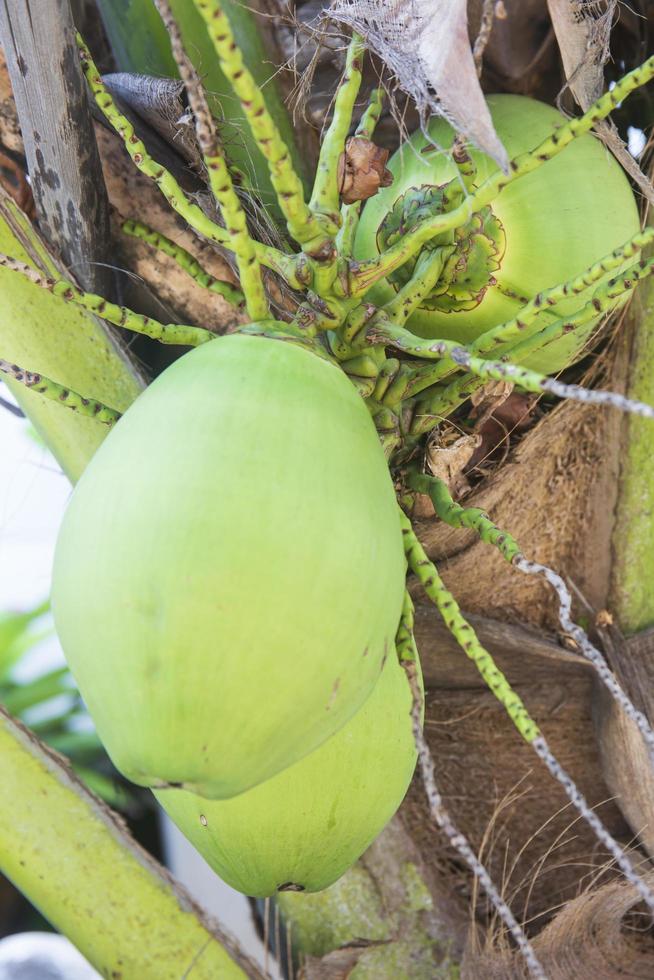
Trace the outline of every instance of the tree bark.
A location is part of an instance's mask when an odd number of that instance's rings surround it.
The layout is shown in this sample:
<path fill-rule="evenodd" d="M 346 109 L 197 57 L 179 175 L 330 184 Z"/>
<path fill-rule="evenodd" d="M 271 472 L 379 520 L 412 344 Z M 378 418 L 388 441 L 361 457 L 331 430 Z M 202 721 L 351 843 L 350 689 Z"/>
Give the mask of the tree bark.
<path fill-rule="evenodd" d="M 84 289 L 106 295 L 111 293 L 111 277 L 107 264 L 109 256 L 109 207 L 93 130 L 86 84 L 81 71 L 71 11 L 67 0 L 3 0 L 0 4 L 0 38 L 4 49 L 18 111 L 39 224 L 43 235 Z"/>

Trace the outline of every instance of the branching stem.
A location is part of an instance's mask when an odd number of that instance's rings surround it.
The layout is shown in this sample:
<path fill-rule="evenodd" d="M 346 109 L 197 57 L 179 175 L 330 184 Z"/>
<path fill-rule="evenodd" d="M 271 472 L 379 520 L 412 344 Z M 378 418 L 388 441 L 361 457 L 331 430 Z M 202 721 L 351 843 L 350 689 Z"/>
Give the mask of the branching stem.
<path fill-rule="evenodd" d="M 510 161 L 510 171 L 508 175 L 498 171 L 485 180 L 477 190 L 452 211 L 420 221 L 396 244 L 379 257 L 356 265 L 351 271 L 351 289 L 353 295 L 362 295 L 375 283 L 388 275 L 415 255 L 430 239 L 467 223 L 473 213 L 490 203 L 510 182 L 531 172 L 557 155 L 577 137 L 590 131 L 596 123 L 605 117 L 632 92 L 654 77 L 654 55 L 640 66 L 623 77 L 582 116 L 568 121 L 560 126 L 534 149 L 518 156 Z"/>
<path fill-rule="evenodd" d="M 311 211 L 315 214 L 324 214 L 339 227 L 341 219 L 339 215 L 340 203 L 340 193 L 338 183 L 338 164 L 340 156 L 344 153 L 345 143 L 351 123 L 354 107 L 361 83 L 361 68 L 365 47 L 362 38 L 354 33 L 348 48 L 345 71 L 336 95 L 332 120 L 323 138 L 310 205 Z"/>
<path fill-rule="evenodd" d="M 36 285 L 65 301 L 92 312 L 112 324 L 149 337 L 162 343 L 194 347 L 213 339 L 215 335 L 208 330 L 199 327 L 175 324 L 163 324 L 147 316 L 133 312 L 127 308 L 114 304 L 95 294 L 84 292 L 68 280 L 58 280 L 46 277 L 25 263 L 0 253 L 0 266 L 21 274 Z"/>
<path fill-rule="evenodd" d="M 237 288 L 228 283 L 216 278 L 204 269 L 191 253 L 159 232 L 138 221 L 128 219 L 120 226 L 125 234 L 142 240 L 164 254 L 174 259 L 177 265 L 202 287 L 221 296 L 234 306 L 243 306 L 245 301 L 242 292 Z"/>
<path fill-rule="evenodd" d="M 273 186 L 290 234 L 299 244 L 304 245 L 316 239 L 323 239 L 325 232 L 322 224 L 314 217 L 305 201 L 302 184 L 292 165 L 290 154 L 267 108 L 262 94 L 252 75 L 244 63 L 242 55 L 235 41 L 229 21 L 218 0 L 193 0 L 195 6 L 207 24 L 207 28 L 222 70 L 230 82 L 235 93 L 240 101 L 254 140 L 267 161 Z"/>
<path fill-rule="evenodd" d="M 249 233 L 246 216 L 234 187 L 204 90 L 198 75 L 184 48 L 180 31 L 168 0 L 154 0 L 171 40 L 171 50 L 185 87 L 194 119 L 197 138 L 208 173 L 209 183 L 214 198 L 219 204 L 229 238 L 229 244 L 236 258 L 241 286 L 245 297 L 248 314 L 253 321 L 270 319 L 270 309 L 265 293 L 260 264 L 253 241 Z"/>
<path fill-rule="evenodd" d="M 499 347 L 524 338 L 539 336 L 529 329 L 537 324 L 542 313 L 568 297 L 580 295 L 654 240 L 654 227 L 638 233 L 626 243 L 585 270 L 579 275 L 565 282 L 540 292 L 523 308 L 517 316 L 485 332 L 469 345 L 469 353 L 483 356 L 488 354 Z M 585 323 L 610 307 L 608 302 L 599 308 L 595 303 L 617 297 L 637 283 L 633 282 L 626 287 L 610 293 L 594 292 L 590 307 L 586 303 L 583 322 L 580 318 L 582 310 L 567 319 L 561 318 L 560 323 L 565 324 L 564 332 L 569 332 L 569 326 Z M 453 368 L 444 361 L 434 366 L 417 372 L 410 389 L 410 394 L 416 394 L 452 373 Z M 638 263 L 622 276 L 622 280 L 643 277 L 642 267 Z M 508 355 L 516 361 L 521 358 L 514 357 L 512 347 Z"/>
<path fill-rule="evenodd" d="M 139 171 L 152 179 L 173 209 L 201 236 L 231 250 L 230 237 L 228 231 L 208 218 L 201 209 L 190 201 L 172 174 L 150 156 L 143 142 L 136 134 L 133 126 L 119 110 L 103 82 L 83 39 L 78 34 L 77 39 L 83 69 L 96 103 L 109 123 L 122 139 L 131 158 Z M 256 242 L 255 247 L 260 262 L 267 267 L 282 274 L 293 287 L 301 286 L 295 276 L 295 257 L 289 256 L 272 246 Z"/>
<path fill-rule="evenodd" d="M 51 400 L 84 416 L 93 418 L 102 423 L 110 426 L 116 423 L 121 417 L 121 413 L 97 401 L 89 399 L 41 374 L 28 371 L 15 364 L 11 363 L 0 358 L 0 372 Z"/>

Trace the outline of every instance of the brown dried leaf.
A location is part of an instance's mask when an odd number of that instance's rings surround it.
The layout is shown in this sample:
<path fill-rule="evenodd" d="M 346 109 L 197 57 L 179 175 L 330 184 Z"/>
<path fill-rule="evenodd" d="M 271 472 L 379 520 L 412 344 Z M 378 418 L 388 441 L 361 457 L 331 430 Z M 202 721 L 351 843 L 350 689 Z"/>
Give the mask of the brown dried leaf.
<path fill-rule="evenodd" d="M 369 47 L 385 62 L 396 77 L 401 87 L 413 97 L 423 119 L 434 113 L 444 115 L 458 131 L 491 157 L 506 171 L 508 167 L 507 154 L 494 129 L 488 108 L 480 86 L 468 35 L 466 0 L 394 0 L 393 4 L 380 0 L 332 0 L 330 14 L 334 19 L 347 24 L 364 37 Z"/>
<path fill-rule="evenodd" d="M 577 102 L 585 112 L 602 93 L 604 84 L 603 69 L 609 55 L 610 32 L 618 0 L 547 0 L 549 10 L 563 62 L 567 82 Z M 596 124 L 595 129 L 598 135 L 638 186 L 650 203 L 654 203 L 654 188 L 650 180 L 644 175 L 631 155 L 612 122 L 604 121 Z"/>
<path fill-rule="evenodd" d="M 431 474 L 445 482 L 454 497 L 460 496 L 469 488 L 463 472 L 481 441 L 481 437 L 477 435 L 458 435 L 453 441 L 449 443 L 439 435 L 438 441 L 433 441 L 428 444 L 426 456 L 426 463 Z"/>
<path fill-rule="evenodd" d="M 338 182 L 341 199 L 346 204 L 366 200 L 376 194 L 380 187 L 389 187 L 393 181 L 393 175 L 385 167 L 390 151 L 377 145 L 370 140 L 360 137 L 353 137 L 346 142 L 344 154 L 340 156 L 338 166 Z"/>
<path fill-rule="evenodd" d="M 603 88 L 603 67 L 608 57 L 610 32 L 617 0 L 547 0 L 549 10 L 564 66 L 567 82 L 579 105 L 585 110 L 601 95 Z"/>
<path fill-rule="evenodd" d="M 504 381 L 490 381 L 481 388 L 473 393 L 470 398 L 471 402 L 475 407 L 484 403 L 490 399 L 495 402 L 500 398 L 504 401 L 513 389 L 513 383 Z"/>

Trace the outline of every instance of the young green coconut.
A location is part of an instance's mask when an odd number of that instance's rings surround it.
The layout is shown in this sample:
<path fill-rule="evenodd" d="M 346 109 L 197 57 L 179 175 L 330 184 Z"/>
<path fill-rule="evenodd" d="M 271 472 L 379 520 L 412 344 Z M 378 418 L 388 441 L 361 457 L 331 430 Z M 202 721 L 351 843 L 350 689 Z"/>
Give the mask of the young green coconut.
<path fill-rule="evenodd" d="M 518 315 L 526 304 L 544 290 L 575 277 L 636 234 L 640 227 L 637 205 L 627 177 L 621 167 L 599 140 L 587 134 L 575 140 L 545 166 L 502 188 L 492 202 L 474 212 L 465 224 L 432 239 L 426 249 L 451 248 L 438 281 L 407 320 L 407 328 L 421 337 L 451 339 L 468 345 L 484 332 Z M 445 208 L 465 180 L 471 191 L 498 170 L 494 162 L 477 150 L 465 151 L 460 174 L 449 152 L 456 134 L 443 118 L 433 118 L 428 129 L 431 144 L 420 130 L 400 147 L 388 164 L 395 181 L 365 204 L 357 232 L 354 253 L 358 259 L 371 259 L 395 244 L 426 215 Z M 517 158 L 543 141 L 565 120 L 553 107 L 524 96 L 493 95 L 487 99 L 495 127 L 511 158 Z M 597 323 L 597 316 L 548 346 L 547 350 L 517 361 L 544 374 L 554 374 L 576 359 Z M 417 260 L 412 259 L 375 286 L 369 295 L 379 306 L 387 302 L 409 281 Z M 541 313 L 540 329 L 578 310 L 577 289 Z M 523 337 L 533 333 L 536 325 L 524 323 Z M 505 348 L 498 344 L 493 357 Z"/>
<path fill-rule="evenodd" d="M 177 361 L 144 392 L 110 433 L 75 489 L 59 533 L 54 566 L 52 600 L 57 629 L 71 669 L 113 763 L 130 780 L 152 788 L 175 784 L 213 798 L 231 797 L 268 778 L 316 748 L 350 718 L 369 695 L 393 646 L 404 594 L 405 562 L 393 485 L 371 417 L 348 377 L 333 364 L 295 345 L 257 336 L 231 335 L 201 346 Z"/>
<path fill-rule="evenodd" d="M 230 800 L 209 801 L 186 791 L 171 789 L 154 792 L 160 804 L 220 877 L 233 887 L 252 897 L 266 897 L 278 891 L 320 891 L 336 881 L 372 842 L 398 808 L 408 788 L 417 758 L 411 718 L 412 695 L 394 648 L 389 653 L 380 678 L 369 698 L 349 722 L 317 749 L 271 779 Z"/>

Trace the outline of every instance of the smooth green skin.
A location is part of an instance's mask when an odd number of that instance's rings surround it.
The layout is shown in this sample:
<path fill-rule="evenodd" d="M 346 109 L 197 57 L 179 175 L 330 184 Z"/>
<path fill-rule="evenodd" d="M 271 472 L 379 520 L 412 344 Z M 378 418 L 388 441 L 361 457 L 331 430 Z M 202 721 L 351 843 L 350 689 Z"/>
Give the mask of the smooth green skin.
<path fill-rule="evenodd" d="M 111 758 L 119 770 L 136 783 L 157 788 L 171 782 L 213 798 L 231 797 L 270 777 L 310 752 L 342 726 L 362 704 L 378 679 L 382 658 L 392 650 L 403 598 L 405 565 L 394 489 L 374 425 L 363 401 L 340 368 L 291 343 L 254 336 L 230 335 L 205 344 L 177 360 L 142 395 L 111 432 L 80 480 L 66 513 L 56 549 L 52 599 L 55 622 L 68 662 Z"/>
<path fill-rule="evenodd" d="M 411 694 L 406 676 L 393 650 L 371 695 L 354 717 L 318 749 L 270 780 L 233 799 L 213 802 L 181 790 L 167 790 L 155 793 L 159 803 L 219 876 L 234 888 L 252 897 L 265 897 L 281 891 L 320 891 L 336 881 L 372 842 L 401 804 L 414 771 L 417 755 L 412 731 Z"/>
<path fill-rule="evenodd" d="M 74 308 L 9 269 L 1 268 L 0 273 L 0 352 L 4 358 L 53 378 L 88 397 L 96 398 L 119 410 L 125 410 L 144 387 L 133 365 L 105 326 L 84 310 Z M 107 426 L 96 420 L 72 411 L 7 377 L 6 383 L 71 481 L 75 481 L 108 432 Z M 0 251 L 34 266 L 34 260 L 25 248 L 42 257 L 50 275 L 58 275 L 37 234 L 17 206 L 0 189 Z"/>
<path fill-rule="evenodd" d="M 607 149 L 595 138 L 585 134 L 537 170 L 507 185 L 490 205 L 503 224 L 506 235 L 506 250 L 500 271 L 495 274 L 498 283 L 530 300 L 539 292 L 575 276 L 636 234 L 640 227 L 637 206 L 627 178 Z M 396 199 L 411 187 L 444 183 L 456 176 L 456 168 L 445 153 L 420 154 L 427 141 L 420 130 L 393 155 L 388 165 L 396 181 L 365 203 L 353 251 L 358 260 L 377 255 L 376 234 L 381 221 Z M 419 336 L 455 340 L 468 344 L 485 331 L 517 315 L 524 303 L 505 296 L 491 286 L 474 310 L 452 313 L 419 309 L 409 319 L 406 326 Z M 494 124 L 511 158 L 533 148 L 564 121 L 559 112 L 542 102 L 515 95 L 497 95 L 487 98 Z M 573 361 L 596 325 L 595 320 L 577 332 L 562 337 L 543 352 L 526 358 L 524 366 L 550 375 Z M 583 302 L 576 296 L 540 314 L 542 327 L 577 310 Z M 443 119 L 433 119 L 428 129 L 435 143 L 447 149 L 452 145 L 453 130 Z M 496 165 L 485 156 L 471 150 L 478 172 L 477 185 L 497 170 Z M 395 296 L 394 287 L 384 280 L 372 289 L 370 299 L 380 305 Z"/>

